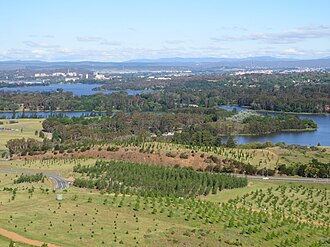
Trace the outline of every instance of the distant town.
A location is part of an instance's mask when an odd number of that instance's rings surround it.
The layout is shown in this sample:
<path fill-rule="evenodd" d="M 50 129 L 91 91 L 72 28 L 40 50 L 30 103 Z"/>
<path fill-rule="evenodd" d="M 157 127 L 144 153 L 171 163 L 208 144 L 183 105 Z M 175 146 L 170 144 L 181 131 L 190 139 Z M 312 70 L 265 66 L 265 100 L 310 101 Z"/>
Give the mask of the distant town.
<path fill-rule="evenodd" d="M 127 69 L 122 66 L 122 68 L 97 68 L 93 69 L 92 66 L 86 66 L 89 68 L 78 67 L 80 68 L 67 68 L 66 67 L 50 69 L 46 68 L 37 69 L 33 68 L 22 68 L 10 69 L 2 68 L 0 63 L 0 87 L 14 87 L 21 86 L 46 85 L 56 83 L 82 83 L 112 82 L 126 82 L 133 78 L 147 81 L 170 81 L 179 77 L 186 77 L 198 75 L 213 74 L 245 75 L 254 74 L 268 74 L 270 75 L 275 73 L 284 74 L 310 72 L 326 72 L 330 69 L 326 67 L 301 67 L 287 68 L 237 67 L 222 67 L 214 66 L 212 67 L 208 64 L 201 64 L 196 66 L 187 65 L 183 66 L 179 63 L 170 65 L 166 64 L 156 65 L 154 69 L 140 63 L 134 66 L 127 66 Z"/>

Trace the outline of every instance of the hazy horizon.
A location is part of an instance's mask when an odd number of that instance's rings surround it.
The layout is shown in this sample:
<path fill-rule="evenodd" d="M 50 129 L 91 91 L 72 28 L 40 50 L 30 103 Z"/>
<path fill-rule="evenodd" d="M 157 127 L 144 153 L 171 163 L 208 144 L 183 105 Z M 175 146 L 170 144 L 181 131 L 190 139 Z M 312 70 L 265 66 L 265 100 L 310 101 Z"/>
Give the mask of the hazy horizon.
<path fill-rule="evenodd" d="M 240 58 L 266 56 L 281 58 L 310 59 L 330 57 L 330 17 L 328 13 L 330 2 L 325 0 L 307 1 L 263 1 L 259 0 L 249 1 L 237 0 L 229 2 L 212 0 L 205 2 L 179 1 L 162 1 L 152 2 L 144 0 L 138 1 L 127 0 L 116 2 L 102 0 L 94 1 L 80 1 L 76 0 L 68 1 L 39 1 L 35 0 L 27 1 L 12 0 L 0 2 L 0 8 L 6 11 L 0 16 L 1 38 L 0 60 L 82 61 L 120 62 L 138 59 L 154 59 L 180 57 L 185 58 L 210 57 L 217 58 Z"/>

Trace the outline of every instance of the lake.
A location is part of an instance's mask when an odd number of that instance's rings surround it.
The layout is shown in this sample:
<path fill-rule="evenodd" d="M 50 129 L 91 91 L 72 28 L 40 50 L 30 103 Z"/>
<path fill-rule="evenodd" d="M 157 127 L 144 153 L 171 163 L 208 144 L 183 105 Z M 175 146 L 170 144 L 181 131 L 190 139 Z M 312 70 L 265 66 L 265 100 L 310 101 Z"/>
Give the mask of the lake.
<path fill-rule="evenodd" d="M 315 131 L 307 132 L 289 132 L 274 134 L 255 136 L 236 136 L 235 138 L 238 143 L 243 144 L 254 142 L 265 142 L 269 141 L 273 143 L 284 142 L 288 144 L 311 145 L 315 146 L 319 143 L 324 146 L 330 146 L 330 114 L 321 114 L 317 115 L 303 114 L 291 114 L 299 117 L 300 118 L 306 118 L 311 119 L 318 124 L 319 128 Z M 221 106 L 222 109 L 231 110 L 235 107 L 238 112 L 247 109 L 245 108 L 233 106 Z M 282 113 L 276 113 L 258 112 L 261 114 L 278 115 Z"/>
<path fill-rule="evenodd" d="M 12 88 L 8 87 L 0 88 L 0 91 L 8 91 L 29 92 L 48 92 L 55 91 L 60 88 L 65 92 L 71 92 L 75 95 L 78 96 L 87 95 L 91 95 L 99 93 L 110 94 L 117 92 L 127 92 L 129 96 L 130 95 L 136 95 L 144 93 L 153 92 L 153 90 L 117 90 L 99 91 L 95 91 L 91 89 L 102 86 L 102 84 L 79 84 L 75 83 L 77 84 L 52 84 L 44 86 L 32 86 L 18 87 Z"/>

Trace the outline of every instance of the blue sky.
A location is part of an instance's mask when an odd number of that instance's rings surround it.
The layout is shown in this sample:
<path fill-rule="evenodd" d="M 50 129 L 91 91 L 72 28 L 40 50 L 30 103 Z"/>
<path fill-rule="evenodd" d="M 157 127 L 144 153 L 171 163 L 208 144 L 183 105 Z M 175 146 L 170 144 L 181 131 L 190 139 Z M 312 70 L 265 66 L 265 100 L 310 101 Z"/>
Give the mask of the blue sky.
<path fill-rule="evenodd" d="M 0 27 L 1 31 L 0 42 L 0 60 L 26 59 L 54 61 L 76 61 L 80 60 L 101 61 L 122 61 L 141 58 L 185 57 L 234 57 L 267 56 L 303 58 L 316 58 L 330 56 L 330 0 L 199 0 L 56 0 L 0 0 Z"/>

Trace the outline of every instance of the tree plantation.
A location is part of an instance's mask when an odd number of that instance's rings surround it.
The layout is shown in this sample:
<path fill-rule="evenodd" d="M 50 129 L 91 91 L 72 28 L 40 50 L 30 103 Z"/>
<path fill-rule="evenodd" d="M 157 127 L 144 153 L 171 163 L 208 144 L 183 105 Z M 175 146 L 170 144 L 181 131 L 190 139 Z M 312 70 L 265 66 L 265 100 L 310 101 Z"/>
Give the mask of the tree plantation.
<path fill-rule="evenodd" d="M 85 166 L 77 165 L 72 170 L 86 176 L 75 180 L 74 185 L 78 187 L 83 187 L 97 189 L 106 191 L 110 193 L 128 193 L 147 195 L 155 194 L 166 195 L 173 195 L 179 197 L 193 197 L 197 195 L 207 195 L 211 193 L 215 194 L 223 189 L 227 189 L 243 187 L 247 185 L 247 179 L 234 177 L 228 175 L 197 172 L 191 169 L 176 167 L 178 168 L 172 168 L 161 166 L 156 166 L 132 163 L 121 161 L 97 161 L 95 166 Z"/>
<path fill-rule="evenodd" d="M 62 191 L 66 200 L 56 201 L 52 192 L 45 189 L 43 184 L 24 184 L 8 183 L 15 178 L 15 174 L 0 174 L 0 185 L 7 184 L 0 192 L 1 207 L 8 213 L 0 215 L 0 223 L 4 223 L 8 229 L 33 239 L 41 239 L 47 243 L 52 243 L 62 246 L 80 246 L 84 243 L 93 246 L 139 246 L 156 246 L 160 245 L 175 246 L 179 244 L 207 246 L 266 246 L 317 246 L 324 247 L 330 245 L 329 232 L 329 192 L 325 185 L 304 185 L 268 184 L 264 182 L 257 184 L 252 183 L 252 188 L 241 187 L 245 180 L 227 180 L 228 186 L 233 187 L 208 196 L 177 196 L 173 193 L 163 193 L 160 186 L 152 190 L 147 180 L 138 175 L 146 171 L 147 166 L 121 162 L 103 162 L 97 161 L 94 165 L 84 160 L 72 162 L 68 159 L 56 161 L 28 161 L 24 166 L 40 167 L 51 170 L 55 165 L 60 170 L 71 166 L 78 181 L 81 176 L 95 179 L 113 174 L 112 181 L 124 181 L 124 171 L 128 177 L 135 175 L 140 182 L 133 181 L 129 193 L 117 191 L 106 193 L 90 188 L 86 189 L 75 187 Z M 199 176 L 188 169 L 175 168 L 161 169 L 155 165 L 147 176 L 155 175 L 164 187 L 161 175 L 169 178 L 169 183 L 175 183 L 172 178 L 181 178 L 183 187 L 189 178 L 198 180 Z M 205 175 L 205 181 L 213 179 Z M 142 188 L 131 194 L 134 188 Z M 150 178 L 156 184 L 156 179 Z M 24 206 L 24 212 L 19 211 Z M 138 167 L 133 169 L 133 165 Z"/>

